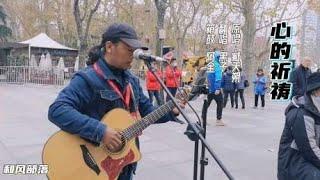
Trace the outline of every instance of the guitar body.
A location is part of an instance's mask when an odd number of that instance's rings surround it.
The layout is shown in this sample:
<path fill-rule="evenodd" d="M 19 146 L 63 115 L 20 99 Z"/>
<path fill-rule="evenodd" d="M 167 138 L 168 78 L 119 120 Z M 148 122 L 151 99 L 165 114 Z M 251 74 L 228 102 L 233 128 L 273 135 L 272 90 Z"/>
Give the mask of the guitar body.
<path fill-rule="evenodd" d="M 89 142 L 81 138 L 77 135 L 73 135 L 63 131 L 59 131 L 51 136 L 44 146 L 42 158 L 44 164 L 48 164 L 49 170 L 47 175 L 50 180 L 105 180 L 116 180 L 121 172 L 123 167 L 134 162 L 136 162 L 141 159 L 141 155 L 135 143 L 135 139 L 126 142 L 124 147 L 118 152 L 114 153 L 107 150 L 107 149 L 100 146 L 96 146 Z M 120 131 L 125 129 L 134 123 L 134 121 L 129 113 L 122 109 L 114 109 L 106 114 L 101 121 L 103 123 L 115 130 Z"/>

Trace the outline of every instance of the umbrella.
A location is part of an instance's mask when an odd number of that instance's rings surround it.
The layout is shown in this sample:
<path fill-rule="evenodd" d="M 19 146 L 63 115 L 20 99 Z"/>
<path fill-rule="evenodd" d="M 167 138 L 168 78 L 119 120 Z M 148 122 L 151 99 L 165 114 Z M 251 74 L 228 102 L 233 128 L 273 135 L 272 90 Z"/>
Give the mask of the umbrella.
<path fill-rule="evenodd" d="M 42 54 L 40 58 L 39 66 L 40 70 L 44 70 L 45 68 L 45 62 L 46 64 L 45 60 L 46 61 L 44 54 Z"/>
<path fill-rule="evenodd" d="M 46 59 L 45 63 L 46 61 L 45 65 L 45 69 L 48 70 L 52 69 L 52 62 L 51 58 L 50 53 L 47 53 L 46 56 L 45 60 Z"/>
<path fill-rule="evenodd" d="M 31 58 L 29 64 L 30 67 L 37 67 L 38 66 L 34 55 L 32 53 Z"/>
<path fill-rule="evenodd" d="M 57 68 L 63 70 L 64 70 L 65 67 L 63 58 L 61 56 L 58 62 Z"/>
<path fill-rule="evenodd" d="M 65 69 L 64 61 L 62 57 L 60 57 L 58 62 L 57 69 L 56 67 L 55 72 L 58 76 L 59 80 L 60 80 L 62 81 L 64 77 L 64 73 Z"/>
<path fill-rule="evenodd" d="M 74 67 L 74 70 L 75 72 L 79 70 L 79 56 L 77 56 L 76 59 Z"/>

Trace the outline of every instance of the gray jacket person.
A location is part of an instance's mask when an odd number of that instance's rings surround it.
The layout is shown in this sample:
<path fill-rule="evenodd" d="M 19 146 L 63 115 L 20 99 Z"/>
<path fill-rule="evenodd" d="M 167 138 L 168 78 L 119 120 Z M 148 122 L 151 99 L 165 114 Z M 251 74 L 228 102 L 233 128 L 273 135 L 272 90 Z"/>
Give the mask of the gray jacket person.
<path fill-rule="evenodd" d="M 278 180 L 320 180 L 320 150 L 319 146 L 320 138 L 320 73 L 317 72 L 310 75 L 307 81 L 306 96 L 294 96 L 291 103 L 287 108 L 285 112 L 286 118 L 285 125 L 280 142 L 278 156 Z"/>

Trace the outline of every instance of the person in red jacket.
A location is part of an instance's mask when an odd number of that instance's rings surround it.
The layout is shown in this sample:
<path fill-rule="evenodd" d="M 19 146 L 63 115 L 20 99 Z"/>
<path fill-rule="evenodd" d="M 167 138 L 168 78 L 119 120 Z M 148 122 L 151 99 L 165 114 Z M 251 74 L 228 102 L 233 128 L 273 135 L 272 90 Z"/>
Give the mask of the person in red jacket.
<path fill-rule="evenodd" d="M 160 94 L 160 85 L 156 78 L 149 69 L 146 74 L 146 86 L 148 91 L 150 102 L 153 103 L 153 96 L 155 97 L 158 105 L 162 104 L 161 103 Z M 160 70 L 158 68 L 156 74 L 161 78 L 162 78 L 162 74 Z"/>
<path fill-rule="evenodd" d="M 167 66 L 165 70 L 165 77 L 166 85 L 174 97 L 176 93 L 178 87 L 180 87 L 181 74 L 182 74 L 181 70 L 178 69 L 177 64 L 176 62 L 171 62 L 172 66 L 170 65 Z M 169 99 L 168 95 L 166 98 L 166 101 L 170 100 Z"/>

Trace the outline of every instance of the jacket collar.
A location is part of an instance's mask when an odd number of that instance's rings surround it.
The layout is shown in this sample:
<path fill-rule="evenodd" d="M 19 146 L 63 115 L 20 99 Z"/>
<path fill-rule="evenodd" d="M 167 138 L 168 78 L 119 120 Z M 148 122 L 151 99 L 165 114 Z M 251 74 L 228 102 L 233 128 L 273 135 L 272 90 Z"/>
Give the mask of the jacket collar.
<path fill-rule="evenodd" d="M 320 113 L 316 107 L 315 106 L 312 100 L 310 95 L 308 94 L 304 96 L 305 98 L 304 97 L 305 101 L 305 106 L 304 104 L 305 109 L 314 115 L 318 116 L 319 117 L 320 117 Z"/>
<path fill-rule="evenodd" d="M 101 56 L 97 62 L 98 65 L 101 69 L 104 75 L 103 79 L 104 78 L 106 80 L 114 80 L 118 81 L 119 77 L 118 77 L 115 75 L 114 74 L 107 63 L 106 62 L 104 58 L 102 57 Z M 132 76 L 132 75 L 129 70 L 124 70 L 124 78 L 127 79 L 131 76 Z"/>
<path fill-rule="evenodd" d="M 302 64 L 300 66 L 299 64 L 299 68 L 304 71 L 309 71 L 309 68 L 304 67 Z"/>

